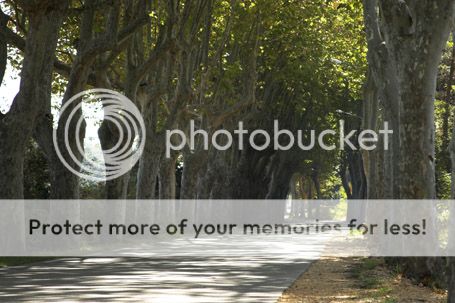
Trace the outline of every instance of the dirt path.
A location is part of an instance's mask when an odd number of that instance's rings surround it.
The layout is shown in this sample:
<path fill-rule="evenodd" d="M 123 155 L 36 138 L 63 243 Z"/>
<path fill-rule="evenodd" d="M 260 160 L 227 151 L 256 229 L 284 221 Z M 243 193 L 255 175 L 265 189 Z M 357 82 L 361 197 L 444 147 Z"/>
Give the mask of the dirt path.
<path fill-rule="evenodd" d="M 414 303 L 418 302 L 439 303 L 446 302 L 446 296 L 444 292 L 430 289 L 412 284 L 409 280 L 395 274 L 385 267 L 381 259 L 349 258 L 327 258 L 313 263 L 308 271 L 297 279 L 290 288 L 287 289 L 277 303 L 371 303 Z"/>

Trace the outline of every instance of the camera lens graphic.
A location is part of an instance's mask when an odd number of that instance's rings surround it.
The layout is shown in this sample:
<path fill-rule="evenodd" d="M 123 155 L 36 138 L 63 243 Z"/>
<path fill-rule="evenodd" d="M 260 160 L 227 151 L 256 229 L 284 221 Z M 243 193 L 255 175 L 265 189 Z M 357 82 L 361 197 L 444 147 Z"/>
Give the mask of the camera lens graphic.
<path fill-rule="evenodd" d="M 63 143 L 58 137 L 58 129 L 54 128 L 53 135 L 53 141 L 55 150 L 60 160 L 68 170 L 79 177 L 88 180 L 98 182 L 116 179 L 130 171 L 140 158 L 143 152 L 145 143 L 145 127 L 142 115 L 134 103 L 125 96 L 117 92 L 107 89 L 90 89 L 82 92 L 74 96 L 65 103 L 60 110 L 59 116 L 59 120 L 66 116 L 66 120 L 64 124 L 59 123 L 59 127 L 63 129 L 64 138 Z M 111 148 L 103 150 L 103 160 L 90 159 L 85 153 L 81 133 L 83 129 L 84 116 L 79 114 L 82 109 L 83 104 L 93 104 L 96 103 L 101 103 L 104 114 L 104 120 L 108 122 L 111 126 L 115 128 L 116 142 Z M 71 144 L 70 138 L 74 138 L 76 144 Z M 76 155 L 85 155 L 80 161 Z M 66 158 L 62 153 L 64 147 Z M 67 162 L 71 161 L 72 165 Z"/>

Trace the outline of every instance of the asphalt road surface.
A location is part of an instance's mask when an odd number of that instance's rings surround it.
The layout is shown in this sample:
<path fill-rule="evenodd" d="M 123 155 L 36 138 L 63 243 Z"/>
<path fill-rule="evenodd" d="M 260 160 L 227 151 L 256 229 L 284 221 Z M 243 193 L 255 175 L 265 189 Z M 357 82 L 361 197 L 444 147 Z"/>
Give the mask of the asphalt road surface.
<path fill-rule="evenodd" d="M 153 256 L 149 256 L 150 249 L 145 248 L 115 252 L 115 257 L 64 258 L 21 266 L 0 269 L 0 302 L 143 302 L 166 303 L 208 302 L 212 303 L 237 302 L 276 302 L 284 290 L 307 269 L 312 260 L 317 259 L 324 247 L 322 239 L 312 238 L 287 245 L 285 241 L 274 242 L 266 238 L 245 241 L 222 243 L 213 239 L 195 244 L 189 243 L 175 243 L 174 254 L 169 254 L 169 249 Z"/>

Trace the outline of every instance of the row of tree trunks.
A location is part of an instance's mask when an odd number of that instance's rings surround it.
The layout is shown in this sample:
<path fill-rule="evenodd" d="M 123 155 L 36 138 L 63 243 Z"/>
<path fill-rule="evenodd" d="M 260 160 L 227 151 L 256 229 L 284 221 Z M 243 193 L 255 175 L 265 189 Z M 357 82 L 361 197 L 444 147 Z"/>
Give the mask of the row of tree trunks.
<path fill-rule="evenodd" d="M 200 68 L 201 58 L 200 54 L 204 48 L 203 43 L 196 38 L 204 31 L 200 30 L 205 18 L 213 18 L 211 9 L 212 1 L 185 1 L 184 6 L 177 1 L 170 1 L 168 7 L 169 18 L 164 35 L 163 46 L 174 40 L 175 47 L 168 49 L 161 47 L 155 49 L 156 54 L 162 53 L 166 56 L 154 70 L 150 70 L 146 84 L 149 86 L 147 100 L 141 105 L 147 130 L 145 150 L 139 164 L 136 197 L 140 199 L 151 198 L 155 196 L 156 183 L 159 178 L 160 172 L 164 173 L 167 160 L 164 153 L 165 131 L 177 127 L 177 121 L 186 105 L 192 100 L 194 93 L 192 84 L 194 72 Z M 162 176 L 162 197 L 171 198 L 176 196 L 175 189 L 171 189 L 167 182 L 174 177 L 168 174 Z M 160 100 L 165 100 L 167 115 L 160 124 L 157 120 Z M 172 84 L 175 78 L 179 79 L 176 84 Z M 160 168 L 160 162 L 166 163 Z"/>
<path fill-rule="evenodd" d="M 101 34 L 95 36 L 95 9 L 91 9 L 95 2 L 87 1 L 85 10 L 82 16 L 80 28 L 80 40 L 77 51 L 77 55 L 72 65 L 68 82 L 62 102 L 62 107 L 74 96 L 86 89 L 88 79 L 96 60 L 99 55 L 112 49 L 117 46 L 117 38 L 119 22 L 120 8 L 120 3 L 117 2 L 109 7 L 105 23 L 105 31 Z M 69 157 L 68 150 L 76 151 L 77 147 L 76 143 L 78 138 L 79 142 L 82 142 L 85 135 L 85 119 L 82 125 L 80 132 L 76 132 L 76 123 L 82 115 L 82 109 L 78 110 L 72 119 L 69 128 L 69 147 L 65 143 L 65 125 L 68 124 L 69 113 L 79 104 L 80 100 L 75 100 L 59 118 L 57 132 L 57 143 L 60 147 L 63 157 L 70 166 L 78 172 L 79 166 Z M 59 161 L 51 165 L 53 187 L 52 198 L 57 199 L 79 199 L 79 178 L 70 171 Z M 84 155 L 79 153 L 75 153 L 77 160 L 82 161 Z"/>

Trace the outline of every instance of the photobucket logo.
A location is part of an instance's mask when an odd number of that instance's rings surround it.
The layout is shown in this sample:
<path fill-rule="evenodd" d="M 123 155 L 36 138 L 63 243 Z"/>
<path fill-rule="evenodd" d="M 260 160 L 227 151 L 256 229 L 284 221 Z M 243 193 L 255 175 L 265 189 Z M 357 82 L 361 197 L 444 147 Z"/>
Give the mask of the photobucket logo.
<path fill-rule="evenodd" d="M 292 131 L 285 129 L 280 129 L 278 120 L 274 120 L 273 133 L 272 135 L 264 129 L 256 129 L 251 132 L 244 128 L 243 122 L 238 122 L 238 128 L 234 131 L 234 135 L 227 130 L 221 129 L 214 132 L 211 136 L 211 144 L 215 149 L 223 151 L 231 148 L 233 144 L 235 134 L 237 137 L 237 146 L 239 150 L 243 150 L 245 145 L 245 140 L 244 136 L 249 134 L 248 140 L 249 146 L 256 150 L 261 151 L 273 147 L 274 150 L 279 150 L 286 151 L 296 147 L 304 151 L 312 150 L 317 144 L 321 149 L 329 151 L 338 148 L 343 151 L 346 147 L 352 150 L 356 150 L 360 149 L 370 151 L 376 149 L 378 146 L 380 136 L 383 136 L 382 140 L 384 150 L 388 150 L 390 140 L 389 136 L 393 134 L 393 130 L 389 129 L 388 122 L 384 122 L 384 127 L 377 132 L 373 130 L 352 130 L 345 134 L 345 120 L 339 120 L 339 132 L 332 129 L 323 130 L 316 136 L 316 130 L 309 130 L 304 134 L 303 130 L 297 130 L 297 137 Z M 209 133 L 205 130 L 195 128 L 195 121 L 191 119 L 188 137 L 184 131 L 177 129 L 166 131 L 166 157 L 171 158 L 171 151 L 181 151 L 187 144 L 191 151 L 194 151 L 197 139 L 202 139 L 203 149 L 208 151 L 209 147 Z"/>
<path fill-rule="evenodd" d="M 53 129 L 53 141 L 55 150 L 60 160 L 68 170 L 81 178 L 93 181 L 104 181 L 116 179 L 131 170 L 141 156 L 145 146 L 145 125 L 140 112 L 133 102 L 120 93 L 106 89 L 91 89 L 80 93 L 68 100 L 62 107 L 59 114 L 59 120 L 65 118 L 64 124 L 58 126 L 63 129 L 63 142 L 58 136 L 59 129 Z M 98 142 L 98 153 L 93 152 L 87 156 L 88 151 L 84 149 L 84 143 L 81 136 L 83 123 L 87 117 L 80 113 L 84 113 L 83 106 L 85 106 L 85 111 L 94 116 L 98 116 L 98 122 L 93 124 L 100 128 L 100 121 L 105 120 L 110 124 L 111 134 L 115 132 L 115 138 L 109 137 L 117 141 L 111 148 L 102 151 Z M 76 155 L 84 155 L 80 161 Z M 70 143 L 70 138 L 75 139 Z M 69 164 L 70 160 L 74 165 Z M 98 133 L 94 132 L 98 138 Z"/>

